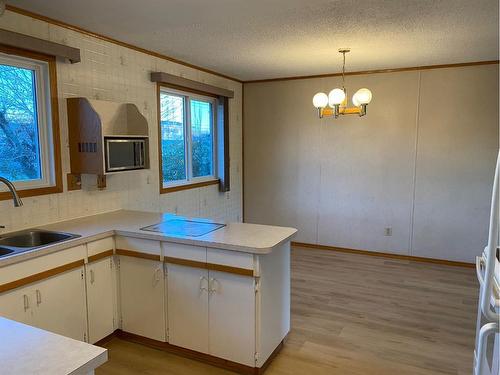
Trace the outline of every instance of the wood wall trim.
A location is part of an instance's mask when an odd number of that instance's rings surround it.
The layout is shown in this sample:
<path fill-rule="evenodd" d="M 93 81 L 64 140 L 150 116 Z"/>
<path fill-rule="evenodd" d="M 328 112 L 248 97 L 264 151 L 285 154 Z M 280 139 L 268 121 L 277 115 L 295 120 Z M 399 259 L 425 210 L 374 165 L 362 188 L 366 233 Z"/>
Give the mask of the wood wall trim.
<path fill-rule="evenodd" d="M 0 44 L 6 45 L 11 47 L 20 48 L 34 52 L 68 59 L 72 63 L 77 63 L 81 61 L 80 53 L 79 49 L 46 40 L 15 32 L 3 29 L 0 29 Z"/>
<path fill-rule="evenodd" d="M 161 259 L 160 255 L 153 254 L 135 251 L 122 249 L 116 249 L 116 254 L 119 255 L 138 258 L 151 260 L 156 261 L 160 261 Z"/>
<path fill-rule="evenodd" d="M 280 342 L 269 358 L 261 368 L 252 367 L 227 360 L 203 353 L 180 347 L 164 342 L 159 341 L 141 336 L 118 329 L 114 332 L 118 338 L 150 347 L 174 354 L 191 359 L 210 364 L 214 366 L 236 372 L 236 373 L 250 375 L 258 375 L 263 374 L 272 360 L 279 352 L 283 346 L 283 341 Z"/>
<path fill-rule="evenodd" d="M 83 28 L 33 12 L 7 4 L 6 9 L 15 13 L 36 19 L 67 29 L 117 45 L 142 53 L 165 60 L 210 74 L 241 83 L 243 82 L 236 78 L 205 68 L 156 52 L 143 48 L 100 34 L 88 30 Z"/>
<path fill-rule="evenodd" d="M 18 193 L 21 198 L 43 195 L 59 193 L 63 192 L 61 155 L 61 145 L 59 127 L 59 114 L 57 80 L 56 62 L 55 57 L 43 54 L 3 45 L 0 44 L 0 52 L 29 58 L 46 62 L 48 63 L 49 75 L 50 98 L 52 130 L 52 139 L 54 166 L 54 185 L 50 186 L 31 189 L 19 189 Z M 0 192 L 0 201 L 5 200 L 12 199 L 10 192 Z"/>
<path fill-rule="evenodd" d="M 43 280 L 48 278 L 82 266 L 84 265 L 84 260 L 82 259 L 77 261 L 76 261 L 48 270 L 25 277 L 11 282 L 0 285 L 0 293 L 1 293 L 24 286 L 35 282 Z"/>
<path fill-rule="evenodd" d="M 113 249 L 111 249 L 88 257 L 88 263 L 91 263 L 113 255 Z"/>
<path fill-rule="evenodd" d="M 230 98 L 234 98 L 234 91 L 222 88 L 197 81 L 178 76 L 163 72 L 151 72 L 150 78 L 152 82 L 155 82 L 164 84 L 171 85 L 185 89 L 189 89 L 193 90 L 197 92 L 209 94 L 217 96 L 221 96 Z"/>
<path fill-rule="evenodd" d="M 203 187 L 214 185 L 218 185 L 220 181 L 219 179 L 214 179 L 212 180 L 194 183 L 188 183 L 183 185 L 168 187 L 166 188 L 162 186 L 160 186 L 160 194 L 162 194 L 191 189 Z M 162 184 L 163 176 L 161 169 L 160 172 L 160 184 Z M 159 152 L 160 156 L 161 159 L 161 152 Z"/>
<path fill-rule="evenodd" d="M 462 267 L 469 268 L 475 268 L 475 264 L 471 263 L 456 261 L 452 261 L 448 260 L 413 256 L 371 251 L 345 248 L 337 247 L 326 245 L 297 242 L 292 241 L 290 245 L 297 247 L 312 249 L 333 251 L 363 255 L 403 260 L 428 263 Z"/>
<path fill-rule="evenodd" d="M 230 266 L 211 263 L 178 258 L 172 257 L 164 257 L 164 262 L 189 267 L 199 268 L 204 269 L 234 274 L 244 276 L 254 277 L 254 270 Z"/>
<path fill-rule="evenodd" d="M 499 64 L 499 60 L 488 60 L 486 61 L 482 61 L 463 63 L 444 64 L 419 66 L 384 69 L 367 70 L 363 71 L 346 72 L 345 76 L 354 75 L 361 75 L 376 74 L 389 73 L 424 70 L 448 68 L 455 68 L 471 66 L 484 65 Z M 309 79 L 324 78 L 342 76 L 342 73 L 333 73 L 312 75 L 296 76 L 292 76 L 277 78 L 262 79 L 243 81 L 244 84 L 273 82 L 294 80 Z"/>

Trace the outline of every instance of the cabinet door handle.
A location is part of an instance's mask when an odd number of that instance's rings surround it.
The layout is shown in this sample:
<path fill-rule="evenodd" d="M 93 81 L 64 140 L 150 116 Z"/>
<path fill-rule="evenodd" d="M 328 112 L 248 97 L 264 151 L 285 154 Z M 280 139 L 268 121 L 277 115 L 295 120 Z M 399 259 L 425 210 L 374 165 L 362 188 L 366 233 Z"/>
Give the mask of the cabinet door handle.
<path fill-rule="evenodd" d="M 90 272 L 90 283 L 93 284 L 95 280 L 95 277 L 94 270 L 91 269 Z"/>
<path fill-rule="evenodd" d="M 201 276 L 203 277 L 200 277 L 200 292 L 207 291 L 208 293 L 208 281 L 206 277 L 205 276 Z M 206 287 L 205 285 L 206 282 Z"/>
<path fill-rule="evenodd" d="M 37 289 L 36 292 L 36 300 L 37 306 L 41 304 L 42 303 L 42 299 L 40 290 Z"/>
<path fill-rule="evenodd" d="M 24 309 L 25 313 L 29 308 L 29 297 L 25 294 L 24 296 L 23 294 Z"/>
<path fill-rule="evenodd" d="M 218 280 L 214 278 L 210 278 L 209 285 L 209 292 L 210 294 L 217 293 L 217 288 L 219 284 L 219 282 Z"/>
<path fill-rule="evenodd" d="M 162 271 L 161 267 L 157 267 L 155 270 L 154 279 L 156 283 L 160 281 L 162 277 L 161 276 L 161 271 Z"/>

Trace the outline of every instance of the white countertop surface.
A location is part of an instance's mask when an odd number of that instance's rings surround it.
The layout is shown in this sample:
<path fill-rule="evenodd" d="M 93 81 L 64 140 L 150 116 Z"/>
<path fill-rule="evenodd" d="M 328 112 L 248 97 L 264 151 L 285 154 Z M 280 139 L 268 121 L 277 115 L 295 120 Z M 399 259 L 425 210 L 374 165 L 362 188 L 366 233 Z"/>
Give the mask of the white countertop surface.
<path fill-rule="evenodd" d="M 291 239 L 298 230 L 294 228 L 242 223 L 228 223 L 222 228 L 198 237 L 191 237 L 179 235 L 171 236 L 161 233 L 141 230 L 141 228 L 176 218 L 181 218 L 199 221 L 214 222 L 210 220 L 194 218 L 186 218 L 166 213 L 156 213 L 137 211 L 120 210 L 112 212 L 85 217 L 38 227 L 43 229 L 66 232 L 79 235 L 82 237 L 35 249 L 30 251 L 7 256 L 0 258 L 0 267 L 74 246 L 114 235 L 122 235 L 146 239 L 195 245 L 258 254 L 266 254 L 271 252 L 273 248 Z"/>
<path fill-rule="evenodd" d="M 0 317 L 0 373 L 12 375 L 50 375 L 87 374 L 107 361 L 107 350 L 102 348 L 26 325 Z"/>

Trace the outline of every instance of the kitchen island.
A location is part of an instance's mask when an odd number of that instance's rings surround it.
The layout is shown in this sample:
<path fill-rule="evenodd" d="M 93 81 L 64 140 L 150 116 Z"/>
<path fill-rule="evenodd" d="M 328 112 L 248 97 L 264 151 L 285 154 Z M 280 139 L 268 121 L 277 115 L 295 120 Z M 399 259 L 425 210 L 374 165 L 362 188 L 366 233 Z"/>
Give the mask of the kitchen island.
<path fill-rule="evenodd" d="M 49 375 L 87 375 L 94 374 L 94 370 L 107 361 L 107 350 L 102 348 L 33 327 L 0 317 L 0 373 L 12 375 Z"/>
<path fill-rule="evenodd" d="M 78 238 L 0 258 L 0 315 L 84 341 L 93 343 L 112 335 L 201 360 L 242 373 L 261 373 L 280 348 L 290 328 L 290 241 L 297 229 L 242 223 L 228 223 L 216 230 L 194 236 L 185 233 L 144 230 L 163 222 L 187 220 L 176 215 L 122 210 L 43 226 L 42 230 L 75 233 Z M 208 219 L 187 219 L 196 222 L 214 224 Z M 58 311 L 57 319 L 50 316 L 53 311 Z"/>

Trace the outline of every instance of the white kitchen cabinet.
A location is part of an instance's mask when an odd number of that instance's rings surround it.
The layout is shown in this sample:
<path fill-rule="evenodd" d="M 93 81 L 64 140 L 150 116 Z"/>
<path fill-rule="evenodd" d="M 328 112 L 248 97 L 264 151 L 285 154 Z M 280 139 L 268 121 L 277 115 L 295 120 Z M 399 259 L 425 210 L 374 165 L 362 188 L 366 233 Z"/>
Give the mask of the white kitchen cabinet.
<path fill-rule="evenodd" d="M 0 315 L 30 325 L 82 341 L 85 339 L 87 329 L 86 324 L 85 289 L 83 274 L 83 266 L 64 272 L 13 290 L 0 295 Z"/>
<path fill-rule="evenodd" d="M 86 264 L 87 307 L 88 315 L 88 327 L 89 335 L 88 342 L 94 343 L 113 333 L 116 328 L 115 323 L 116 289 L 115 291 L 113 272 L 114 274 L 113 257 L 108 257 Z"/>
<path fill-rule="evenodd" d="M 124 256 L 120 256 L 119 260 L 120 274 L 120 296 L 121 318 L 121 328 L 124 331 L 160 341 L 166 341 L 165 315 L 164 304 L 165 287 L 163 271 L 163 264 L 159 261 L 135 257 Z"/>
<path fill-rule="evenodd" d="M 37 327 L 75 339 L 85 341 L 87 328 L 86 327 L 85 284 L 83 266 L 75 269 L 61 273 L 38 282 L 31 284 L 32 295 L 33 325 Z"/>
<path fill-rule="evenodd" d="M 204 353 L 208 353 L 208 274 L 206 269 L 189 267 L 173 264 L 167 264 L 167 271 L 168 329 L 169 335 L 168 340 L 170 344 L 186 348 Z"/>
<path fill-rule="evenodd" d="M 250 366 L 255 366 L 255 279 L 251 277 L 187 266 L 168 263 L 167 268 L 167 295 L 169 343 L 178 346 Z"/>
<path fill-rule="evenodd" d="M 209 354 L 214 356 L 250 366 L 255 366 L 255 332 L 256 328 L 255 315 L 255 279 L 251 277 L 210 270 L 209 275 L 209 345 Z"/>
<path fill-rule="evenodd" d="M 32 299 L 30 287 L 22 287 L 0 294 L 0 316 L 23 323 L 32 325 L 33 317 L 31 308 L 32 306 Z"/>

